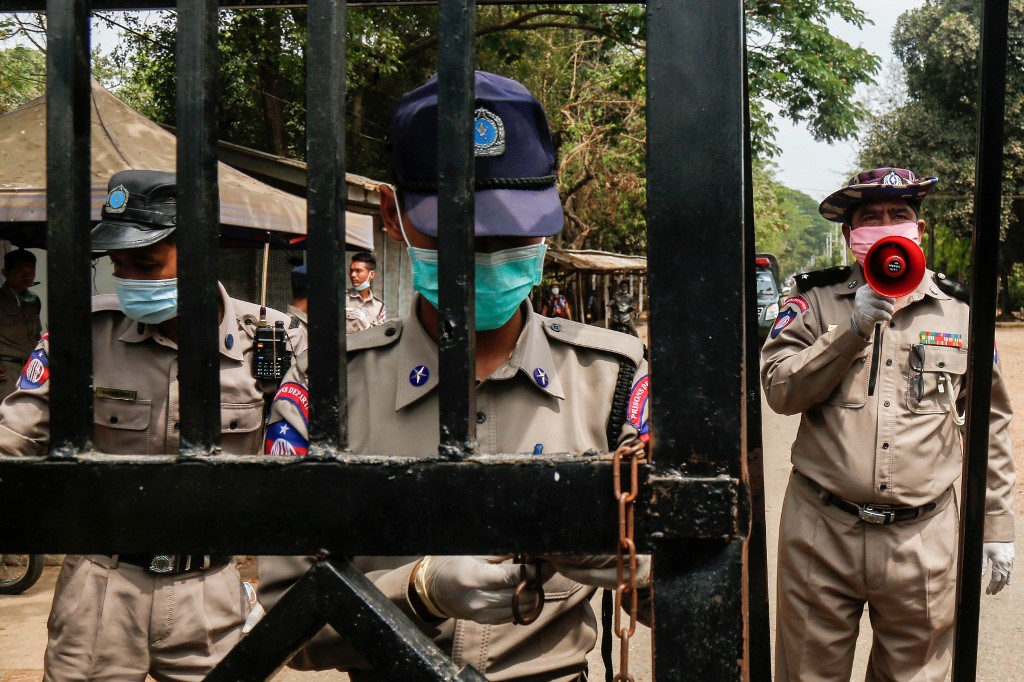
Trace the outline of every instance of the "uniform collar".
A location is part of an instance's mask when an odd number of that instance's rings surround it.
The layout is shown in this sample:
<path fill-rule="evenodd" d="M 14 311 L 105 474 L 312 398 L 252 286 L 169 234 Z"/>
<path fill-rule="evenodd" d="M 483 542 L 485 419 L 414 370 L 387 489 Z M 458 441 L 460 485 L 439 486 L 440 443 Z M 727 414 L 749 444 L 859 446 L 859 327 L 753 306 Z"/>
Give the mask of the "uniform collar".
<path fill-rule="evenodd" d="M 308 320 L 307 313 L 301 310 L 290 304 L 289 304 L 287 308 L 287 313 L 292 316 L 296 317 L 301 322 L 308 325 Z"/>
<path fill-rule="evenodd" d="M 353 298 L 358 299 L 362 302 L 362 299 L 359 292 L 353 288 L 348 288 L 348 294 L 349 298 Z M 378 300 L 371 288 L 370 293 L 370 297 L 368 301 Z"/>
<path fill-rule="evenodd" d="M 418 308 L 419 294 L 413 300 L 410 316 L 404 320 L 401 337 L 398 343 L 398 368 L 396 380 L 396 411 L 403 409 L 433 391 L 438 382 L 438 355 L 437 346 L 424 329 L 415 312 Z M 501 366 L 489 377 L 488 381 L 509 380 L 521 372 L 528 382 L 538 390 L 555 398 L 564 399 L 564 395 L 554 363 L 549 343 L 540 318 L 534 314 L 530 303 L 527 299 L 519 309 L 526 315 L 526 323 L 509 360 Z"/>
<path fill-rule="evenodd" d="M 243 333 L 240 321 L 236 314 L 232 299 L 228 295 L 222 284 L 218 283 L 218 291 L 224 311 L 219 327 L 219 350 L 221 354 L 229 358 L 240 361 L 243 359 L 243 344 L 239 343 L 239 336 Z M 159 332 L 158 325 L 148 324 L 126 319 L 130 323 L 125 331 L 120 335 L 119 340 L 130 343 L 138 343 L 157 336 Z M 166 340 L 166 345 L 177 348 L 173 342 Z"/>

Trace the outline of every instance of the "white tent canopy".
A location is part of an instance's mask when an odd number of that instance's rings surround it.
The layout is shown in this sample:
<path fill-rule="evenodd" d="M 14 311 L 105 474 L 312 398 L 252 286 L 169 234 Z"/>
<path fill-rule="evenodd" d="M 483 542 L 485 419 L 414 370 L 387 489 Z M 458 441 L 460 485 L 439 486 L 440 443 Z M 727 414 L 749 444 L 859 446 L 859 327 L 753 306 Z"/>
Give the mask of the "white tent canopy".
<path fill-rule="evenodd" d="M 176 137 L 123 103 L 94 80 L 92 84 L 91 193 L 92 220 L 98 220 L 106 195 L 107 181 L 116 172 L 128 169 L 176 171 Z M 42 96 L 0 117 L 0 234 L 19 223 L 44 223 L 46 219 L 46 100 Z M 220 192 L 220 221 L 224 226 L 293 235 L 293 239 L 306 235 L 306 200 L 258 181 L 220 162 L 218 173 Z M 347 243 L 359 248 L 373 249 L 372 220 L 370 216 L 346 213 Z"/>

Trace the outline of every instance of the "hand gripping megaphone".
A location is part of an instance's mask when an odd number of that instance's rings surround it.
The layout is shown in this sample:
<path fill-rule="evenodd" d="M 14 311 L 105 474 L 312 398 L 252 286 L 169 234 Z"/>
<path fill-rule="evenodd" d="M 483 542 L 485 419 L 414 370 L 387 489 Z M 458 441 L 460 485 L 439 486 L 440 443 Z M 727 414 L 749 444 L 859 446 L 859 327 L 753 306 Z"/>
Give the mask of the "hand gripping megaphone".
<path fill-rule="evenodd" d="M 866 255 L 863 266 L 865 278 L 871 289 L 884 296 L 896 298 L 908 295 L 916 289 L 923 279 L 925 272 L 925 258 L 921 247 L 910 239 L 902 236 L 891 236 L 880 239 L 871 246 Z M 874 334 L 871 371 L 869 379 L 868 394 L 874 395 L 881 350 L 881 333 L 879 324 Z"/>
<path fill-rule="evenodd" d="M 904 296 L 914 291 L 923 279 L 925 272 L 925 258 L 922 250 L 918 244 L 903 236 L 891 236 L 880 239 L 874 243 L 866 254 L 863 268 L 867 284 L 880 295 L 896 298 Z"/>

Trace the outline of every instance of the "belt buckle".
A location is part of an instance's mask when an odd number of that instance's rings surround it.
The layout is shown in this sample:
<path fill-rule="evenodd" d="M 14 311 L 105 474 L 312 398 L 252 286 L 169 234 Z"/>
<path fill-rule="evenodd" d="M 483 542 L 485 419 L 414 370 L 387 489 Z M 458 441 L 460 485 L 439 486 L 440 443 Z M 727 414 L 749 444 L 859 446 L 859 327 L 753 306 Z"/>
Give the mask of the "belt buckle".
<path fill-rule="evenodd" d="M 895 511 L 891 509 L 880 509 L 871 504 L 867 504 L 860 507 L 858 514 L 859 518 L 865 522 L 877 525 L 885 525 L 893 523 L 895 519 Z"/>
<path fill-rule="evenodd" d="M 176 555 L 170 555 L 162 554 L 153 556 L 148 569 L 151 573 L 163 574 L 170 573 L 174 571 L 176 567 Z"/>

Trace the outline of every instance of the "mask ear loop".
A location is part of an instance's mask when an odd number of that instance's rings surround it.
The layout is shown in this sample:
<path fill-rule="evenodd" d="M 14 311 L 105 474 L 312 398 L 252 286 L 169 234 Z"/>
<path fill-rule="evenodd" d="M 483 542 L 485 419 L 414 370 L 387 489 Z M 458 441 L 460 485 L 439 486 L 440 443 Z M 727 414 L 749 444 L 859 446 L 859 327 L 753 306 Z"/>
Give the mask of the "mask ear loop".
<path fill-rule="evenodd" d="M 404 229 L 404 223 L 402 219 L 402 212 L 401 203 L 399 200 L 397 187 L 392 187 L 395 198 L 397 216 L 401 234 L 404 242 L 407 248 L 412 248 Z"/>

